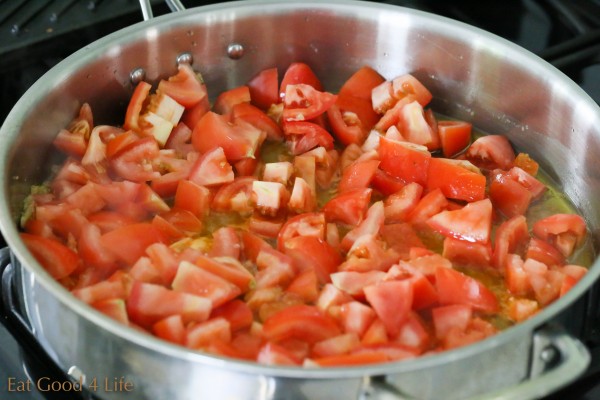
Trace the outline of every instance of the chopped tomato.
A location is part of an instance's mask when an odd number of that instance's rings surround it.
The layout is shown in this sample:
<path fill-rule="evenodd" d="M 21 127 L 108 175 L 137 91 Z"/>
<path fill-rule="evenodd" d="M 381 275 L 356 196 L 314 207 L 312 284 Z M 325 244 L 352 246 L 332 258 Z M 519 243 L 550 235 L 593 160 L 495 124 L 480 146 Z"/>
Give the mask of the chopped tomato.
<path fill-rule="evenodd" d="M 234 211 L 240 213 L 247 213 L 252 212 L 250 201 L 253 183 L 257 179 L 253 177 L 237 177 L 231 183 L 221 186 L 214 196 L 212 202 L 212 206 L 215 211 L 221 212 Z"/>
<path fill-rule="evenodd" d="M 405 185 L 406 187 L 406 182 L 401 179 L 395 177 L 380 169 L 377 169 L 371 181 L 371 186 L 376 190 L 385 196 L 389 196 L 401 190 Z"/>
<path fill-rule="evenodd" d="M 536 177 L 539 165 L 525 154 L 516 155 L 506 136 L 481 136 L 470 145 L 472 126 L 467 122 L 440 119 L 428 106 L 433 96 L 414 75 L 406 74 L 387 81 L 369 66 L 360 69 L 344 82 L 338 93 L 327 92 L 308 64 L 292 63 L 279 84 L 277 67 L 262 70 L 243 85 L 215 93 L 212 109 L 203 79 L 188 65 L 180 65 L 176 74 L 158 82 L 139 83 L 129 102 L 122 127 L 93 122 L 91 108 L 85 103 L 66 128 L 59 130 L 54 145 L 67 156 L 44 185 L 32 187 L 21 218 L 22 241 L 42 266 L 79 300 L 122 323 L 193 350 L 270 365 L 305 366 L 338 366 L 397 361 L 468 345 L 498 332 L 490 321 L 523 321 L 570 291 L 588 270 L 571 262 L 590 259 L 586 221 L 576 214 L 550 214 L 549 199 L 557 193 Z"/>
<path fill-rule="evenodd" d="M 493 265 L 502 271 L 505 267 L 510 253 L 522 253 L 529 238 L 529 233 L 525 216 L 518 215 L 502 223 L 497 229 L 495 237 L 493 256 Z"/>
<path fill-rule="evenodd" d="M 250 327 L 254 319 L 251 310 L 246 303 L 237 299 L 235 299 L 219 307 L 213 309 L 209 318 L 214 318 L 221 317 L 229 321 L 230 327 L 232 331 L 236 331 L 242 329 Z"/>
<path fill-rule="evenodd" d="M 328 92 L 322 92 L 307 84 L 288 84 L 286 87 L 284 103 L 283 117 L 285 121 L 307 121 L 315 118 L 327 111 L 336 101 L 336 96 Z"/>
<path fill-rule="evenodd" d="M 458 239 L 485 244 L 489 243 L 492 225 L 492 205 L 489 198 L 468 204 L 461 209 L 441 212 L 433 216 L 427 220 L 427 224 L 433 229 L 447 237 L 452 237 Z"/>
<path fill-rule="evenodd" d="M 403 222 L 407 220 L 408 216 L 417 205 L 421 197 L 423 190 L 422 186 L 413 182 L 405 186 L 395 193 L 390 195 L 384 202 L 385 218 L 386 223 Z"/>
<path fill-rule="evenodd" d="M 276 313 L 265 321 L 263 325 L 263 333 L 269 340 L 279 341 L 292 338 L 302 340 L 311 343 L 315 343 L 336 336 L 340 334 L 340 330 L 334 320 L 324 314 L 317 308 L 313 306 L 303 305 L 295 305 L 284 309 Z"/>
<path fill-rule="evenodd" d="M 162 237 L 153 225 L 148 223 L 138 223 L 124 226 L 123 226 L 106 233 L 101 236 L 100 241 L 101 245 L 117 258 L 125 263 L 132 264 L 140 257 L 145 254 L 146 248 L 150 245 L 161 241 Z"/>
<path fill-rule="evenodd" d="M 413 302 L 413 288 L 411 282 L 404 280 L 399 281 L 389 281 L 379 282 L 373 285 L 364 287 L 364 291 L 366 299 L 373 308 L 378 317 L 381 319 L 387 331 L 391 336 L 395 336 L 400 331 L 402 324 L 407 317 Z"/>
<path fill-rule="evenodd" d="M 490 266 L 492 261 L 492 250 L 491 243 L 470 242 L 465 240 L 455 239 L 451 237 L 445 237 L 443 245 L 443 249 L 442 256 L 453 262 L 459 263 L 463 265 L 467 265 L 480 267 Z"/>
<path fill-rule="evenodd" d="M 413 101 L 402 108 L 400 112 L 400 119 L 399 123 L 401 128 L 402 135 L 408 142 L 425 146 L 430 150 L 436 150 L 439 146 L 439 139 L 436 133 L 428 123 L 425 117 L 424 111 L 422 107 L 417 101 Z"/>
<path fill-rule="evenodd" d="M 452 305 L 448 305 L 432 309 L 432 315 L 436 336 L 439 339 L 443 339 L 454 329 L 458 329 L 462 331 L 466 330 L 472 317 L 472 309 L 469 305 L 457 304 Z"/>
<path fill-rule="evenodd" d="M 301 121 L 289 121 L 284 124 L 283 129 L 286 135 L 289 135 L 288 139 L 290 143 L 291 150 L 294 155 L 302 154 L 316 147 L 322 146 L 326 149 L 333 149 L 333 138 L 328 131 L 313 122 Z"/>
<path fill-rule="evenodd" d="M 520 168 L 525 171 L 529 174 L 535 177 L 539 169 L 539 164 L 534 160 L 526 153 L 518 153 L 514 161 L 514 166 Z"/>
<path fill-rule="evenodd" d="M 471 134 L 472 126 L 470 123 L 462 121 L 450 121 L 445 120 L 441 121 L 438 121 L 438 129 L 443 155 L 448 158 L 452 158 L 464 150 L 469 144 L 471 140 Z"/>
<path fill-rule="evenodd" d="M 174 201 L 174 207 L 189 211 L 201 220 L 210 212 L 210 192 L 207 188 L 189 180 L 180 180 L 178 183 Z"/>
<path fill-rule="evenodd" d="M 238 261 L 240 257 L 241 245 L 238 234 L 234 228 L 229 226 L 223 226 L 212 233 L 213 241 L 211 249 L 209 253 L 210 257 L 230 257 Z"/>
<path fill-rule="evenodd" d="M 353 143 L 358 144 L 362 144 L 372 128 L 376 124 L 378 117 L 372 108 L 369 100 L 359 97 L 338 95 L 336 102 L 327 111 L 327 115 L 333 131 L 336 137 L 342 144 L 347 145 Z"/>
<path fill-rule="evenodd" d="M 317 90 L 322 90 L 322 84 L 312 69 L 307 64 L 299 62 L 294 62 L 288 67 L 282 79 L 279 91 L 279 95 L 281 99 L 284 99 L 288 84 L 305 84 L 310 86 Z"/>
<path fill-rule="evenodd" d="M 172 283 L 172 287 L 175 291 L 188 293 L 206 298 L 210 300 L 213 307 L 217 307 L 238 296 L 242 292 L 239 288 L 226 280 L 210 272 L 191 263 L 184 261 L 179 266 L 174 279 Z"/>
<path fill-rule="evenodd" d="M 408 215 L 408 221 L 417 224 L 426 222 L 430 218 L 446 209 L 448 205 L 448 201 L 440 189 L 439 188 L 431 191 L 422 197 L 417 204 Z"/>
<path fill-rule="evenodd" d="M 481 168 L 492 170 L 498 168 L 504 170 L 510 169 L 513 165 L 515 158 L 514 150 L 506 137 L 499 135 L 487 135 L 479 138 L 472 143 L 466 153 L 466 157 L 474 164 Z"/>
<path fill-rule="evenodd" d="M 204 100 L 208 100 L 207 89 L 200 77 L 188 64 L 183 63 L 178 66 L 178 73 L 168 78 L 168 80 L 160 80 L 158 87 L 158 91 L 163 93 L 172 98 L 180 104 L 187 108 L 193 107 L 200 103 Z M 194 125 L 187 125 L 191 127 Z"/>
<path fill-rule="evenodd" d="M 250 91 L 248 86 L 243 85 L 233 89 L 220 93 L 215 102 L 213 109 L 216 113 L 224 115 L 230 114 L 235 106 L 239 104 L 249 104 L 251 99 L 250 96 Z"/>
<path fill-rule="evenodd" d="M 367 188 L 356 189 L 338 195 L 325 204 L 323 208 L 327 221 L 339 222 L 347 225 L 356 226 L 361 222 L 366 213 L 373 189 Z"/>
<path fill-rule="evenodd" d="M 79 259 L 76 253 L 58 241 L 40 236 L 25 233 L 21 233 L 20 236 L 28 249 L 53 278 L 58 279 L 62 279 L 68 276 L 76 270 L 79 264 Z"/>
<path fill-rule="evenodd" d="M 157 336 L 163 339 L 176 344 L 183 345 L 185 344 L 186 334 L 186 330 L 181 315 L 176 314 L 165 318 L 156 322 L 152 327 L 152 332 Z"/>
<path fill-rule="evenodd" d="M 251 104 L 243 102 L 233 106 L 232 111 L 232 116 L 234 120 L 239 119 L 243 120 L 266 133 L 268 139 L 278 141 L 283 140 L 283 133 L 281 127 L 264 112 Z"/>
<path fill-rule="evenodd" d="M 501 173 L 495 173 L 489 188 L 489 196 L 493 204 L 501 213 L 510 218 L 519 215 L 524 215 L 529 207 L 532 200 L 532 195 L 529 190 L 506 174 Z"/>
<path fill-rule="evenodd" d="M 364 161 L 357 161 L 346 168 L 343 172 L 338 188 L 339 193 L 342 193 L 357 189 L 361 189 L 369 187 L 369 185 L 378 168 L 380 161 L 378 160 L 368 160 Z"/>
<path fill-rule="evenodd" d="M 128 315 L 133 322 L 145 327 L 150 327 L 155 323 L 167 317 L 174 315 L 181 315 L 185 323 L 193 321 L 196 322 L 205 321 L 209 316 L 211 308 L 211 302 L 207 298 L 185 293 L 170 290 L 160 285 L 138 282 L 134 282 L 126 302 Z"/>
<path fill-rule="evenodd" d="M 154 138 L 147 137 L 131 143 L 123 148 L 117 153 L 113 157 L 110 162 L 112 168 L 116 174 L 125 179 L 138 182 L 150 181 L 160 176 L 159 172 L 155 171 L 152 162 L 158 156 L 159 150 L 158 144 Z"/>
<path fill-rule="evenodd" d="M 330 282 L 330 275 L 335 272 L 337 267 L 341 262 L 340 254 L 330 245 L 322 239 L 314 236 L 296 236 L 283 241 L 284 252 L 296 260 L 298 264 L 303 266 L 303 268 L 314 269 L 319 282 L 323 284 Z"/>
<path fill-rule="evenodd" d="M 138 83 L 130 100 L 125 117 L 124 128 L 127 130 L 133 130 L 138 131 L 140 130 L 139 119 L 144 105 L 150 93 L 151 87 L 149 83 L 143 81 Z"/>
<path fill-rule="evenodd" d="M 246 157 L 253 157 L 261 145 L 265 138 L 266 134 L 252 125 L 242 120 L 238 119 L 232 124 L 229 120 L 228 116 L 223 116 L 212 112 L 208 112 L 201 118 L 195 126 L 192 133 L 192 142 L 196 150 L 202 153 L 205 153 L 217 147 L 222 147 L 228 161 L 236 161 Z"/>
<path fill-rule="evenodd" d="M 476 201 L 484 199 L 486 188 L 486 179 L 484 175 L 479 173 L 477 169 L 473 170 L 468 163 L 449 159 L 437 158 L 432 158 L 429 163 L 429 167 L 426 186 L 428 190 L 441 189 L 443 194 L 448 198 L 467 201 Z"/>
<path fill-rule="evenodd" d="M 220 185 L 233 182 L 234 178 L 234 173 L 232 167 L 228 162 L 222 147 L 217 147 L 205 153 L 195 162 L 191 169 L 188 179 L 196 184 L 204 186 L 209 186 Z"/>
<path fill-rule="evenodd" d="M 427 184 L 429 164 L 432 157 L 425 147 L 403 142 L 388 139 L 384 137 L 380 139 L 380 146 L 379 151 L 381 162 L 380 166 L 382 170 L 393 176 L 401 179 L 407 183 L 414 182 L 418 183 L 423 186 Z"/>
<path fill-rule="evenodd" d="M 269 68 L 259 72 L 250 79 L 247 84 L 250 90 L 251 102 L 257 107 L 263 110 L 268 110 L 271 105 L 280 102 L 278 88 L 278 72 L 277 68 Z"/>
<path fill-rule="evenodd" d="M 425 86 L 416 78 L 410 74 L 404 74 L 406 75 L 399 76 L 393 79 L 392 84 L 392 90 L 394 97 L 399 99 L 409 95 L 413 95 L 422 107 L 426 106 L 431 100 L 433 96 Z"/>
<path fill-rule="evenodd" d="M 533 232 L 536 236 L 557 246 L 564 256 L 567 257 L 571 255 L 576 246 L 579 246 L 583 242 L 587 229 L 585 221 L 581 216 L 573 214 L 555 214 L 537 221 L 533 226 Z M 567 242 L 567 238 L 573 239 Z"/>
<path fill-rule="evenodd" d="M 467 305 L 481 311 L 493 313 L 497 311 L 499 307 L 498 300 L 494 294 L 480 282 L 462 273 L 450 268 L 437 268 L 435 273 L 436 285 L 438 292 L 439 300 L 442 305 L 458 304 Z"/>
<path fill-rule="evenodd" d="M 325 240 L 325 215 L 322 213 L 304 213 L 291 218 L 284 224 L 279 233 L 277 239 L 277 248 L 281 251 L 285 251 L 285 249 L 289 240 L 295 237 L 304 236 L 313 237 L 321 240 Z"/>

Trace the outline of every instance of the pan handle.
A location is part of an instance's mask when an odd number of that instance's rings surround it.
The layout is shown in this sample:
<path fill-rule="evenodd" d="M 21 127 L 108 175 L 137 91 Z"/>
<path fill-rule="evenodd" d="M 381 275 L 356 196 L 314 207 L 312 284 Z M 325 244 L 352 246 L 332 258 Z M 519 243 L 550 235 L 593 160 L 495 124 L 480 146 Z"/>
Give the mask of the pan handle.
<path fill-rule="evenodd" d="M 590 352 L 583 343 L 560 328 L 554 327 L 546 327 L 534 333 L 532 357 L 531 377 L 515 386 L 492 393 L 485 396 L 472 399 L 477 400 L 489 399 L 498 400 L 538 399 L 552 394 L 583 375 L 590 363 L 591 359 Z"/>
<path fill-rule="evenodd" d="M 533 345 L 530 372 L 530 378 L 514 386 L 483 395 L 474 397 L 468 400 L 527 400 L 540 399 L 553 393 L 580 377 L 586 370 L 590 363 L 591 357 L 589 352 L 582 342 L 567 333 L 563 329 L 555 327 L 544 327 L 533 334 Z M 398 388 L 382 379 L 369 379 L 358 399 L 363 400 L 372 399 L 385 400 L 409 400 L 414 398 L 401 392 Z"/>
<path fill-rule="evenodd" d="M 144 21 L 149 20 L 153 18 L 153 14 L 150 0 L 139 0 Z M 185 6 L 178 0 L 165 0 L 169 8 L 172 12 L 176 12 L 185 10 Z"/>

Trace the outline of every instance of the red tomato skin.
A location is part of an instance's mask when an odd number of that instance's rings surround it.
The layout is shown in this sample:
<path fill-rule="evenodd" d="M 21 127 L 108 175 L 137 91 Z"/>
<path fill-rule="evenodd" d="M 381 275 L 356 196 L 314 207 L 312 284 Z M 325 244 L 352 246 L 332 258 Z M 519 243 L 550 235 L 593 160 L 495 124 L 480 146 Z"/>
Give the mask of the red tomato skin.
<path fill-rule="evenodd" d="M 338 335 L 341 333 L 339 328 L 333 319 L 324 314 L 317 308 L 313 306 L 303 305 L 296 305 L 285 308 L 276 313 L 266 320 L 263 325 L 263 333 L 270 341 L 279 341 L 292 338 L 299 339 L 311 343 L 315 343 Z"/>
<path fill-rule="evenodd" d="M 394 96 L 399 99 L 410 95 L 414 96 L 421 106 L 424 107 L 430 102 L 433 96 L 425 86 L 416 78 L 410 74 L 406 74 L 401 76 L 400 76 L 393 79 L 392 84 Z"/>
<path fill-rule="evenodd" d="M 103 234 L 100 239 L 100 243 L 119 260 L 131 265 L 140 257 L 145 254 L 146 248 L 152 244 L 161 242 L 162 236 L 151 223 L 137 223 L 124 226 Z"/>
<path fill-rule="evenodd" d="M 217 147 L 201 155 L 192 166 L 188 179 L 197 184 L 203 186 L 217 186 L 233 182 L 234 178 L 233 168 L 227 160 L 224 150 L 220 147 Z"/>
<path fill-rule="evenodd" d="M 502 223 L 496 230 L 492 262 L 495 267 L 503 271 L 506 265 L 509 254 L 516 253 L 522 253 L 529 240 L 529 231 L 526 219 L 523 215 L 518 215 Z"/>
<path fill-rule="evenodd" d="M 581 216 L 574 214 L 555 214 L 537 221 L 533 224 L 533 234 L 539 238 L 548 241 L 558 235 L 566 233 L 573 233 L 577 238 L 577 244 L 581 244 L 586 233 L 587 229 L 586 222 Z"/>
<path fill-rule="evenodd" d="M 397 335 L 412 306 L 413 300 L 413 288 L 411 282 L 405 280 L 400 281 L 389 281 L 379 282 L 374 285 L 365 287 L 364 291 L 367 302 L 372 306 L 378 316 L 384 324 L 388 333 L 392 336 Z"/>
<path fill-rule="evenodd" d="M 200 119 L 194 128 L 192 134 L 192 143 L 195 149 L 201 153 L 205 153 L 216 147 L 222 147 L 228 160 L 231 161 L 236 161 L 246 157 L 253 157 L 265 138 L 265 133 L 244 121 L 237 121 L 232 125 L 229 121 L 228 116 L 223 116 L 212 112 L 208 112 Z"/>
<path fill-rule="evenodd" d="M 312 122 L 304 121 L 289 121 L 284 123 L 283 128 L 284 133 L 288 136 L 288 143 L 291 143 L 292 151 L 294 155 L 302 154 L 316 147 L 321 146 L 329 150 L 333 149 L 334 140 L 327 130 Z"/>
<path fill-rule="evenodd" d="M 436 231 L 447 237 L 452 237 L 456 239 L 485 244 L 490 241 L 492 222 L 492 205 L 489 199 L 482 200 L 470 203 L 458 210 L 444 211 L 433 216 L 427 220 L 427 224 Z"/>
<path fill-rule="evenodd" d="M 210 318 L 222 317 L 229 321 L 232 332 L 242 329 L 250 327 L 254 319 L 252 311 L 246 303 L 238 299 L 234 299 L 218 307 L 213 309 L 211 313 Z"/>
<path fill-rule="evenodd" d="M 407 183 L 400 179 L 392 176 L 386 172 L 380 169 L 377 169 L 371 181 L 371 187 L 379 192 L 385 196 L 390 196 L 402 189 Z"/>
<path fill-rule="evenodd" d="M 321 240 L 325 240 L 325 224 L 326 218 L 323 212 L 312 212 L 298 215 L 288 219 L 282 227 L 277 237 L 277 247 L 280 252 L 285 252 L 286 243 L 292 238 L 300 236 L 307 236 L 314 237 Z"/>
<path fill-rule="evenodd" d="M 303 84 L 287 85 L 284 103 L 284 108 L 282 116 L 285 121 L 309 121 L 321 116 L 336 102 L 337 96 L 331 93 L 319 91 L 309 85 Z"/>
<path fill-rule="evenodd" d="M 235 105 L 239 104 L 250 103 L 250 91 L 248 86 L 243 85 L 236 88 L 221 92 L 217 98 L 213 107 L 213 111 L 219 114 L 223 115 L 227 115 L 231 113 Z"/>
<path fill-rule="evenodd" d="M 111 168 L 117 175 L 125 179 L 135 182 L 145 182 L 156 178 L 161 175 L 152 169 L 147 169 L 147 162 L 155 159 L 159 153 L 159 146 L 155 139 L 151 137 L 147 137 L 138 140 L 122 148 L 110 161 Z"/>
<path fill-rule="evenodd" d="M 368 160 L 364 161 L 357 161 L 346 168 L 343 172 L 338 188 L 338 192 L 342 193 L 357 189 L 361 189 L 369 187 L 370 183 L 376 172 L 380 163 L 380 160 Z"/>
<path fill-rule="evenodd" d="M 438 121 L 438 131 L 441 143 L 442 150 L 444 157 L 451 158 L 462 152 L 470 143 L 471 139 L 472 124 L 462 121 L 447 121 Z"/>
<path fill-rule="evenodd" d="M 224 226 L 213 232 L 213 243 L 208 255 L 211 257 L 231 257 L 239 261 L 241 249 L 241 243 L 237 232 L 234 227 Z"/>
<path fill-rule="evenodd" d="M 279 103 L 278 80 L 278 72 L 277 68 L 269 68 L 259 72 L 248 81 L 247 86 L 249 87 L 251 100 L 252 104 L 263 110 L 268 110 L 271 105 Z"/>
<path fill-rule="evenodd" d="M 438 268 L 435 273 L 436 285 L 438 292 L 439 300 L 442 305 L 459 304 L 471 306 L 476 309 L 485 312 L 496 313 L 499 309 L 499 304 L 495 295 L 480 282 L 457 271 L 450 268 Z"/>
<path fill-rule="evenodd" d="M 326 203 L 323 209 L 327 221 L 335 222 L 339 222 L 347 225 L 354 226 L 358 225 L 362 220 L 367 210 L 373 189 L 367 188 L 356 189 L 338 195 Z"/>
<path fill-rule="evenodd" d="M 337 267 L 342 261 L 340 254 L 330 245 L 322 239 L 310 236 L 296 236 L 284 242 L 284 252 L 295 260 L 299 265 L 308 266 L 314 268 L 319 281 L 322 284 L 331 282 L 330 274 L 335 272 Z"/>
<path fill-rule="evenodd" d="M 61 279 L 67 277 L 76 270 L 79 264 L 79 259 L 76 253 L 61 243 L 55 240 L 27 233 L 21 233 L 20 237 L 26 246 L 33 255 L 54 279 Z"/>
<path fill-rule="evenodd" d="M 189 262 L 182 262 L 179 267 L 171 285 L 173 290 L 207 298 L 210 300 L 213 307 L 218 307 L 233 299 L 241 294 L 241 290 L 236 286 L 217 275 L 214 274 Z"/>
<path fill-rule="evenodd" d="M 370 101 L 371 99 L 371 93 L 374 88 L 384 82 L 386 80 L 379 73 L 369 66 L 363 66 L 347 79 L 340 89 L 338 95 L 341 96 L 352 96 Z"/>
<path fill-rule="evenodd" d="M 381 160 L 380 168 L 391 175 L 401 179 L 407 183 L 414 182 L 418 183 L 425 187 L 427 183 L 429 166 L 431 158 L 431 154 L 427 151 L 418 150 L 403 143 L 382 137 L 380 140 L 379 152 Z"/>
<path fill-rule="evenodd" d="M 506 137 L 499 135 L 487 135 L 479 138 L 472 143 L 466 153 L 466 158 L 478 167 L 490 170 L 497 168 L 507 170 L 511 168 L 515 159 L 515 154 L 510 143 Z"/>
<path fill-rule="evenodd" d="M 286 89 L 289 84 L 306 84 L 311 86 L 315 89 L 320 91 L 323 89 L 323 85 L 314 72 L 306 63 L 296 62 L 291 64 L 286 70 L 282 79 L 279 91 L 279 95 L 282 100 L 285 95 Z"/>
<path fill-rule="evenodd" d="M 529 207 L 532 199 L 532 195 L 530 191 L 514 180 L 504 174 L 500 173 L 493 177 L 489 189 L 489 197 L 496 209 L 509 218 L 519 215 L 524 215 Z"/>
<path fill-rule="evenodd" d="M 492 261 L 492 250 L 491 243 L 485 243 L 471 242 L 463 240 L 446 237 L 444 241 L 442 256 L 453 262 L 480 267 L 490 266 Z"/>
<path fill-rule="evenodd" d="M 429 163 L 428 177 L 426 186 L 429 191 L 440 188 L 447 198 L 472 202 L 485 199 L 486 194 L 486 177 L 482 174 L 467 169 L 462 166 L 449 162 L 439 158 L 432 158 Z"/>
<path fill-rule="evenodd" d="M 157 336 L 163 339 L 176 344 L 183 345 L 185 344 L 186 333 L 186 329 L 182 319 L 181 315 L 172 315 L 156 322 L 152 327 L 152 332 Z"/>
<path fill-rule="evenodd" d="M 208 101 L 208 96 L 206 86 L 202 82 L 196 73 L 189 64 L 182 63 L 178 67 L 178 73 L 172 76 L 167 80 L 162 80 L 158 86 L 158 90 L 172 98 L 178 103 L 187 108 L 191 108 L 204 101 Z M 187 126 L 193 127 L 192 124 Z"/>
<path fill-rule="evenodd" d="M 136 323 L 144 327 L 149 327 L 160 320 L 169 316 L 178 314 L 182 316 L 184 323 L 205 321 L 209 316 L 211 308 L 211 302 L 206 298 L 184 293 L 174 291 L 166 288 L 160 285 L 138 282 L 133 282 L 127 301 L 127 311 L 131 321 Z"/>
<path fill-rule="evenodd" d="M 265 131 L 269 140 L 281 141 L 284 138 L 282 130 L 280 126 L 266 114 L 263 111 L 249 103 L 240 103 L 233 106 L 232 111 L 232 116 L 234 120 L 241 119 L 261 130 Z"/>
<path fill-rule="evenodd" d="M 180 180 L 175 194 L 174 207 L 189 211 L 201 220 L 209 213 L 211 196 L 209 189 L 189 180 Z"/>
<path fill-rule="evenodd" d="M 140 114 L 142 110 L 143 105 L 150 93 L 151 86 L 148 82 L 141 81 L 136 87 L 128 105 L 125 117 L 124 125 L 123 125 L 126 130 L 140 131 L 139 120 Z"/>

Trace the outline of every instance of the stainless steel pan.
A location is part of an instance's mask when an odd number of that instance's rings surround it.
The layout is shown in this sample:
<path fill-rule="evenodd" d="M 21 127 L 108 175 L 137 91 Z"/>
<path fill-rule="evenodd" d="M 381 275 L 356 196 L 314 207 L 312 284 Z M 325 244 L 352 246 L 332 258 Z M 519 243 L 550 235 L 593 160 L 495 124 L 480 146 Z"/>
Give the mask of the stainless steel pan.
<path fill-rule="evenodd" d="M 444 18 L 394 6 L 340 0 L 248 1 L 213 5 L 170 14 L 124 29 L 85 47 L 49 71 L 17 103 L 0 130 L 0 227 L 14 255 L 13 264 L 20 265 L 18 295 L 35 336 L 63 369 L 82 379 L 97 397 L 117 399 L 374 399 L 463 399 L 480 396 L 511 399 L 540 397 L 576 378 L 589 363 L 589 354 L 579 341 L 562 330 L 580 326 L 583 316 L 576 302 L 600 274 L 599 262 L 572 291 L 531 319 L 482 342 L 453 351 L 385 365 L 325 369 L 270 367 L 192 352 L 119 325 L 75 299 L 43 270 L 18 239 L 17 219 L 29 186 L 46 178 L 54 156 L 51 141 L 60 128 L 68 123 L 83 101 L 91 103 L 97 121 L 118 123 L 132 88 L 131 71 L 152 82 L 175 72 L 178 59 L 193 59 L 193 67 L 202 72 L 212 92 L 244 83 L 258 70 L 277 65 L 282 71 L 291 61 L 307 61 L 333 92 L 354 71 L 367 63 L 388 78 L 411 71 L 434 93 L 433 110 L 467 120 L 486 132 L 506 134 L 518 149 L 527 152 L 543 165 L 586 218 L 596 245 L 600 218 L 600 109 L 580 88 L 553 67 L 519 47 L 484 31 Z M 131 392 L 105 385 L 121 378 L 133 385 Z"/>

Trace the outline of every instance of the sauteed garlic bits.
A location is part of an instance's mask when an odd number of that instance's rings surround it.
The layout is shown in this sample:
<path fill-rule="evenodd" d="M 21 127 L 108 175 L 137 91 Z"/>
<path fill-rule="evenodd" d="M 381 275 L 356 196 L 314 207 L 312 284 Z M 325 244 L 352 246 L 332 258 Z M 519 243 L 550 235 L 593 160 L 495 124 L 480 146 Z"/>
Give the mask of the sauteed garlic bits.
<path fill-rule="evenodd" d="M 566 293 L 588 270 L 577 264 L 586 250 L 586 222 L 555 195 L 534 161 L 525 153 L 516 154 L 507 139 L 500 135 L 475 135 L 469 122 L 443 119 L 427 107 L 433 95 L 410 73 L 388 81 L 370 67 L 360 68 L 335 94 L 327 91 L 309 65 L 294 62 L 279 81 L 277 68 L 260 71 L 245 85 L 222 92 L 211 106 L 207 88 L 191 66 L 182 63 L 177 74 L 153 86 L 142 81 L 133 93 L 121 127 L 96 125 L 86 104 L 70 126 L 58 133 L 54 145 L 68 156 L 46 186 L 32 190 L 23 222 L 21 238 L 46 270 L 78 298 L 119 321 L 191 349 L 270 364 L 317 366 L 349 365 L 393 361 L 467 345 L 525 319 Z"/>

